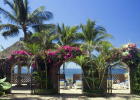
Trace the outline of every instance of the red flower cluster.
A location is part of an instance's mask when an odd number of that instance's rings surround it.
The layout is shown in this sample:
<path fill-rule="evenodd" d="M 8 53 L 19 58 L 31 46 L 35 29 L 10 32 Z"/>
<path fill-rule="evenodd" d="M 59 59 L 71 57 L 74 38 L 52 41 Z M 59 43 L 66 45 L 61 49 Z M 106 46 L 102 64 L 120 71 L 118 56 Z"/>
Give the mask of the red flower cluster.
<path fill-rule="evenodd" d="M 73 58 L 83 53 L 81 51 L 79 48 L 70 46 L 63 46 L 59 48 L 55 51 L 50 50 L 50 49 L 46 51 L 45 52 L 46 56 L 47 54 L 47 59 L 49 63 L 53 62 L 57 62 L 61 60 L 62 61 L 69 60 L 67 59 Z"/>
<path fill-rule="evenodd" d="M 66 45 L 67 46 L 63 46 L 59 48 L 57 48 L 61 50 L 62 49 L 70 51 L 74 50 L 79 51 L 81 50 L 77 47 L 68 46 Z"/>
<path fill-rule="evenodd" d="M 26 52 L 28 51 L 20 50 L 18 51 L 14 51 L 13 50 L 12 55 L 31 55 L 33 54 Z"/>
<path fill-rule="evenodd" d="M 17 58 L 22 58 L 24 56 L 32 55 L 33 54 L 26 52 L 28 51 L 20 50 L 16 50 L 18 51 L 14 51 L 10 54 L 12 55 L 7 58 L 10 60 Z M 21 57 L 15 57 L 16 55 L 21 56 L 23 56 Z"/>
<path fill-rule="evenodd" d="M 132 44 L 128 44 L 128 47 L 131 48 L 136 48 L 136 44 L 130 43 Z"/>
<path fill-rule="evenodd" d="M 122 48 L 122 59 L 124 60 L 128 60 L 133 58 L 135 54 L 136 50 L 137 52 L 136 45 L 137 44 L 132 43 L 130 44 L 126 44 L 128 45 L 124 48 Z"/>
<path fill-rule="evenodd" d="M 131 61 L 137 59 L 136 55 L 137 57 L 137 52 L 138 50 L 136 46 L 136 44 L 132 43 L 131 44 L 127 44 L 125 45 L 121 48 L 111 50 L 111 52 L 110 56 L 109 61 L 114 61 L 121 60 L 126 62 Z"/>

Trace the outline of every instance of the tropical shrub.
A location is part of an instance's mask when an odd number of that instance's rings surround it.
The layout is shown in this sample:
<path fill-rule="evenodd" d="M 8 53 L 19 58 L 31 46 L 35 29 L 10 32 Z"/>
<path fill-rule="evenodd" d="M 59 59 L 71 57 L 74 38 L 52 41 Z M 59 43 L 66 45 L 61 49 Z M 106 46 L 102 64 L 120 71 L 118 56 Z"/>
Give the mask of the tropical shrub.
<path fill-rule="evenodd" d="M 131 89 L 131 93 L 135 93 L 135 94 L 139 93 L 140 89 L 140 80 L 139 82 L 140 78 L 139 80 L 140 68 L 140 49 L 137 48 L 136 44 L 132 43 L 128 43 L 130 44 L 123 45 L 122 48 L 119 48 L 111 50 L 112 53 L 111 54 L 110 59 L 109 57 L 108 61 L 113 62 L 117 61 L 122 62 L 126 64 L 127 64 L 130 69 L 130 79 Z"/>
<path fill-rule="evenodd" d="M 87 59 L 87 63 L 83 66 L 84 77 L 83 77 L 85 82 L 86 88 L 85 86 L 84 92 L 96 94 L 96 91 L 98 95 L 99 91 L 101 95 L 101 92 L 103 96 L 106 91 L 106 79 L 107 75 L 106 77 L 107 70 L 110 65 L 111 64 L 107 62 L 107 60 L 109 56 L 110 55 L 108 55 L 105 53 L 101 53 L 101 54 L 95 57 L 89 58 L 86 58 L 85 60 Z"/>
<path fill-rule="evenodd" d="M 9 82 L 5 82 L 6 80 L 6 78 L 2 78 L 4 79 L 0 79 L 0 95 L 6 94 L 5 93 L 5 91 L 11 88 L 11 84 Z"/>
<path fill-rule="evenodd" d="M 135 72 L 136 73 L 133 73 L 132 81 L 133 83 L 131 86 L 132 93 L 137 94 L 139 94 L 140 96 L 140 64 L 139 64 L 136 69 Z"/>
<path fill-rule="evenodd" d="M 56 50 L 55 51 L 48 49 L 50 50 L 45 51 L 45 55 L 48 56 L 46 58 L 48 63 L 52 63 L 57 64 L 54 62 L 59 62 L 60 63 L 61 62 L 62 63 L 72 58 L 76 58 L 74 57 L 78 56 L 82 54 L 82 51 L 79 49 L 81 48 L 69 46 L 62 46 L 60 47 Z"/>
<path fill-rule="evenodd" d="M 30 64 L 30 59 L 32 55 L 32 54 L 24 50 L 16 50 L 18 51 L 14 51 L 12 52 L 10 57 L 8 57 L 8 61 L 9 61 L 15 64 L 19 64 L 20 63 L 22 65 L 26 65 Z"/>
<path fill-rule="evenodd" d="M 123 45 L 122 48 L 116 48 L 112 50 L 111 49 L 111 54 L 109 59 L 108 60 L 108 61 L 112 61 L 112 62 L 120 60 L 121 61 L 125 63 L 130 67 L 132 67 L 132 65 L 135 65 L 135 67 L 138 66 L 138 65 L 140 61 L 139 57 L 140 59 L 140 51 L 136 46 L 136 44 L 130 43 L 129 44 Z M 134 66 L 133 67 L 134 69 Z"/>

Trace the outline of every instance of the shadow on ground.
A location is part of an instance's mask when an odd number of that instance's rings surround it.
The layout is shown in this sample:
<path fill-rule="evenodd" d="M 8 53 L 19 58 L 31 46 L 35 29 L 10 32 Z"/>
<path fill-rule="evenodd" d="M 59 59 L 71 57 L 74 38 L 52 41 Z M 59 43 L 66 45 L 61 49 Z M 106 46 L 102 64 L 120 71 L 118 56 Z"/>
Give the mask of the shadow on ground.
<path fill-rule="evenodd" d="M 88 97 L 81 94 L 68 94 L 52 95 L 35 95 L 25 94 L 27 95 L 23 94 L 11 94 L 11 95 L 1 98 L 0 99 L 1 100 L 140 100 L 140 96 L 132 95 L 128 95 L 126 94 L 127 95 L 118 94 L 105 97 Z"/>

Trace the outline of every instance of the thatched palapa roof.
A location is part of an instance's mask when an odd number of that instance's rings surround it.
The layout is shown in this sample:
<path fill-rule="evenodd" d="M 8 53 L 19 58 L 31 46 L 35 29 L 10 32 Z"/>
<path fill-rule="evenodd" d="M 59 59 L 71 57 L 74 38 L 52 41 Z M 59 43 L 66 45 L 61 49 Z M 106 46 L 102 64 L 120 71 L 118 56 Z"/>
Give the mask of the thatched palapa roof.
<path fill-rule="evenodd" d="M 12 53 L 13 51 L 18 50 L 24 50 L 23 42 L 21 41 L 19 41 L 15 43 L 9 47 L 4 50 L 0 52 L 0 59 L 3 59 L 9 57 Z"/>

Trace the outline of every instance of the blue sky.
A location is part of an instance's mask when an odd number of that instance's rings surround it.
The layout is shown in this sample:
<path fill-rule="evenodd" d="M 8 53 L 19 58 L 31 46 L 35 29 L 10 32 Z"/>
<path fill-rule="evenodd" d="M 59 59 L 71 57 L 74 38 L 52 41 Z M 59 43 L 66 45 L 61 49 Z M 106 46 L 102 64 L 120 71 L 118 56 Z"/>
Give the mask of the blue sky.
<path fill-rule="evenodd" d="M 132 42 L 136 43 L 139 47 L 140 45 L 140 40 L 139 42 L 140 32 L 140 0 L 28 0 L 30 1 L 31 9 L 32 10 L 38 7 L 39 6 L 43 5 L 45 6 L 47 10 L 51 11 L 54 15 L 54 18 L 50 21 L 47 23 L 53 23 L 57 24 L 60 23 L 64 23 L 67 25 L 77 25 L 82 23 L 85 24 L 87 19 L 89 18 L 96 21 L 97 25 L 101 25 L 101 26 L 105 27 L 108 32 L 108 33 L 112 34 L 114 38 L 112 39 L 111 40 L 112 44 L 118 47 L 125 43 Z M 2 37 L 0 35 L 0 45 L 1 45 L 5 48 L 11 45 L 15 42 L 19 40 L 19 37 L 23 36 L 21 35 L 18 37 L 13 38 L 9 38 L 6 40 Z M 7 7 L 3 6 L 1 0 L 0 2 L 0 6 L 5 7 L 5 8 Z"/>

